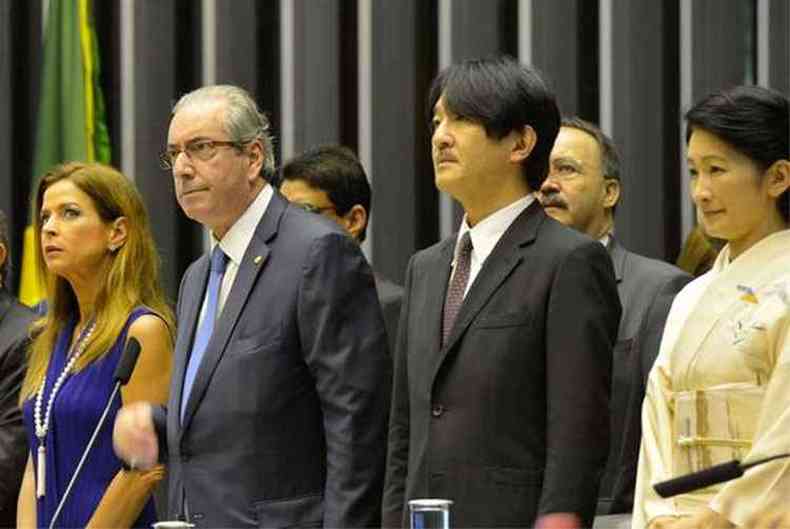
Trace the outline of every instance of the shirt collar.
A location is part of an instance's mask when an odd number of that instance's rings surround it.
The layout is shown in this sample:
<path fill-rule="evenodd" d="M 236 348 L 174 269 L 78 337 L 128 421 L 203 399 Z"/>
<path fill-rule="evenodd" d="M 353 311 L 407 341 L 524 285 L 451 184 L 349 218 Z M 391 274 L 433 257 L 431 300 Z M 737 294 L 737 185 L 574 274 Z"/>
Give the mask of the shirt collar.
<path fill-rule="evenodd" d="M 253 201 L 220 241 L 216 240 L 212 234 L 212 249 L 218 243 L 223 251 L 236 266 L 240 266 L 244 255 L 257 227 L 266 211 L 273 195 L 273 190 L 271 185 L 267 183 Z"/>
<path fill-rule="evenodd" d="M 464 215 L 457 237 L 454 252 L 453 265 L 457 259 L 460 246 L 461 237 L 468 231 L 472 241 L 473 251 L 481 263 L 491 253 L 501 237 L 517 217 L 535 201 L 534 193 L 530 193 L 503 208 L 496 211 L 482 220 L 473 227 L 469 227 L 466 215 Z"/>

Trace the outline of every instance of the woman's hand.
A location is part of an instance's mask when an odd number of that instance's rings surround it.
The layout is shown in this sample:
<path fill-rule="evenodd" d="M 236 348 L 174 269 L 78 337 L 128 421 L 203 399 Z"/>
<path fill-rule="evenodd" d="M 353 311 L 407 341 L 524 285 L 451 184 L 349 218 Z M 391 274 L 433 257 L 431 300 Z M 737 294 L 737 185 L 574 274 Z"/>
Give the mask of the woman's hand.
<path fill-rule="evenodd" d="M 666 525 L 664 529 L 734 529 L 735 525 L 719 513 L 708 508 L 705 508 L 701 511 L 693 515 L 680 518 L 675 518 L 673 522 Z"/>
<path fill-rule="evenodd" d="M 675 516 L 658 516 L 651 521 L 648 525 L 647 529 L 669 529 L 671 525 L 678 521 L 680 519 Z"/>
<path fill-rule="evenodd" d="M 778 505 L 755 514 L 746 522 L 745 528 L 749 529 L 785 529 L 790 528 L 790 510 L 784 505 Z"/>

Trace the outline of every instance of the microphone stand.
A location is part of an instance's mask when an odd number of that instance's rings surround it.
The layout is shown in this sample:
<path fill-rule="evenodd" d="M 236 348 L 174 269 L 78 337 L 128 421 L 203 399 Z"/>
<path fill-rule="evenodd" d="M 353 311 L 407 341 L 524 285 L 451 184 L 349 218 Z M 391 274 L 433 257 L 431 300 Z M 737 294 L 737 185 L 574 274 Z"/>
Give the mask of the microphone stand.
<path fill-rule="evenodd" d="M 111 394 L 90 439 L 62 497 L 59 502 L 49 525 L 49 529 L 54 529 L 57 520 L 89 454 L 97 437 L 103 426 L 112 404 L 121 386 L 125 385 L 129 380 L 138 358 L 141 348 L 140 344 L 136 338 L 130 338 L 124 351 L 119 361 L 113 376 L 115 383 Z"/>

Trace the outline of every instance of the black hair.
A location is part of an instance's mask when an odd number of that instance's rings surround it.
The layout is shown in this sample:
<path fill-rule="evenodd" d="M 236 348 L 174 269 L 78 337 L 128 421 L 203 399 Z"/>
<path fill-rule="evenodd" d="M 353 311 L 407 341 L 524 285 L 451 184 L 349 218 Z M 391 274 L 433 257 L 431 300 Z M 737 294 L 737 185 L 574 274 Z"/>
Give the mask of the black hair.
<path fill-rule="evenodd" d="M 495 56 L 487 58 L 467 60 L 451 66 L 440 73 L 433 81 L 428 97 L 427 116 L 431 122 L 436 102 L 442 97 L 446 108 L 455 115 L 466 118 L 481 124 L 490 138 L 501 139 L 513 131 L 521 130 L 528 125 L 535 131 L 537 138 L 536 145 L 522 166 L 522 172 L 531 190 L 538 190 L 548 174 L 550 153 L 560 127 L 560 115 L 554 95 L 538 72 L 507 56 Z"/>
<path fill-rule="evenodd" d="M 372 191 L 365 172 L 359 160 L 352 150 L 340 145 L 324 145 L 309 150 L 287 162 L 282 169 L 281 183 L 288 180 L 300 180 L 317 189 L 326 192 L 338 215 L 342 216 L 349 212 L 354 205 L 362 206 L 370 218 Z M 366 239 L 367 222 L 359 236 L 360 243 Z"/>
<path fill-rule="evenodd" d="M 790 145 L 789 141 L 790 127 L 788 100 L 782 94 L 767 88 L 756 86 L 737 86 L 732 88 L 715 92 L 705 97 L 691 108 L 685 115 L 687 123 L 686 138 L 687 144 L 694 130 L 701 129 L 711 133 L 754 161 L 763 172 L 777 161 L 790 159 Z M 779 197 L 778 204 L 779 210 L 785 220 L 790 220 L 790 203 L 787 191 Z"/>

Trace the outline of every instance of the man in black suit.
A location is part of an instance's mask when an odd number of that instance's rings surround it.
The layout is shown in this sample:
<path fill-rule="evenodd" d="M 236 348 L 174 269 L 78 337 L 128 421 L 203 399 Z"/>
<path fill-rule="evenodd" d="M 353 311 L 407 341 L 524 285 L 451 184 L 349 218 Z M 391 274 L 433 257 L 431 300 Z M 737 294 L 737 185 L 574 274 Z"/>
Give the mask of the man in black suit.
<path fill-rule="evenodd" d="M 25 373 L 26 350 L 29 343 L 29 328 L 35 317 L 34 313 L 15 299 L 9 292 L 10 274 L 10 265 L 8 223 L 4 213 L 0 210 L 0 527 L 15 527 L 18 494 L 27 458 L 27 444 L 19 402 L 19 392 Z"/>
<path fill-rule="evenodd" d="M 339 224 L 360 244 L 366 239 L 367 228 L 371 210 L 371 187 L 361 163 L 351 150 L 339 145 L 325 145 L 310 150 L 288 161 L 283 167 L 281 173 L 280 191 L 290 201 L 312 212 L 319 213 Z M 382 276 L 374 274 L 379 301 L 384 315 L 391 352 L 394 348 L 394 342 L 403 294 L 402 287 Z"/>
<path fill-rule="evenodd" d="M 619 243 L 614 234 L 614 214 L 621 195 L 620 161 L 615 145 L 598 127 L 577 117 L 564 119 L 551 154 L 549 176 L 543 183 L 539 197 L 549 216 L 599 241 L 608 249 L 613 262 L 622 309 L 622 313 L 613 360 L 613 379 L 611 405 L 611 439 L 609 457 L 601 486 L 598 515 L 631 513 L 641 433 L 641 407 L 647 375 L 658 353 L 661 333 L 672 301 L 677 293 L 692 277 L 674 266 L 630 252 Z"/>
<path fill-rule="evenodd" d="M 232 86 L 209 86 L 187 94 L 174 107 L 162 164 L 172 170 L 177 200 L 186 214 L 212 231 L 213 249 L 190 266 L 182 280 L 177 307 L 178 322 L 173 379 L 167 409 L 141 404 L 123 408 L 116 421 L 114 441 L 118 454 L 131 465 L 147 468 L 160 459 L 168 464 L 170 517 L 182 517 L 199 527 L 367 527 L 379 525 L 391 370 L 384 325 L 370 268 L 356 243 L 337 226 L 288 203 L 269 183 L 274 173 L 273 143 L 268 121 L 245 90 Z"/>
<path fill-rule="evenodd" d="M 433 128 L 432 147 L 436 186 L 462 203 L 465 214 L 458 233 L 414 255 L 409 263 L 396 353 L 383 514 L 386 526 L 408 525 L 407 500 L 438 497 L 454 500 L 452 527 L 532 527 L 537 517 L 570 512 L 587 528 L 594 516 L 599 480 L 608 450 L 608 401 L 612 350 L 621 313 L 611 263 L 603 246 L 547 217 L 534 195 L 547 174 L 549 154 L 561 121 L 554 97 L 538 74 L 508 57 L 466 61 L 443 71 L 434 81 L 429 97 Z"/>

